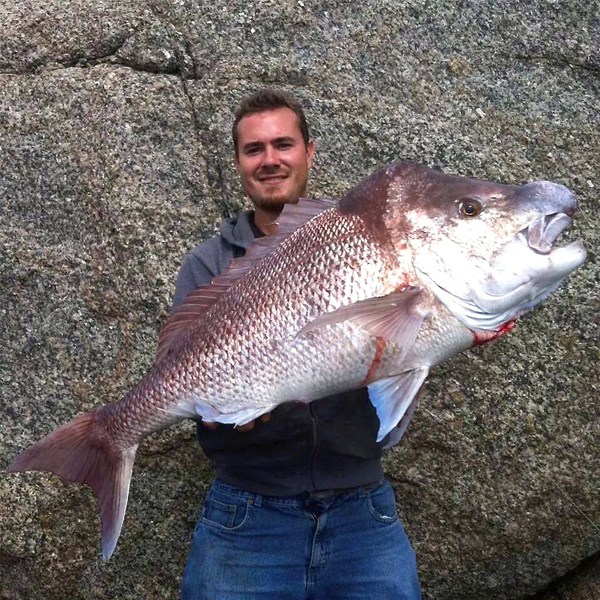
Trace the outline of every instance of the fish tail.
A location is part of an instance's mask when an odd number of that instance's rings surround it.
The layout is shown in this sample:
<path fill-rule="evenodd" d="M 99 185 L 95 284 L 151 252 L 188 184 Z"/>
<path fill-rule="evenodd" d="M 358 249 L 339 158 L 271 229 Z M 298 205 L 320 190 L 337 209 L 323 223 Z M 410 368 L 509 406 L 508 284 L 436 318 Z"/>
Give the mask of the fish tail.
<path fill-rule="evenodd" d="M 102 407 L 94 411 L 79 415 L 66 424 L 61 426 L 27 449 L 14 460 L 8 468 L 8 472 L 20 472 L 33 470 L 48 471 L 59 475 L 68 480 L 89 485 L 96 494 L 102 522 L 102 554 L 105 561 L 112 555 L 119 537 L 124 518 L 133 466 L 137 445 L 124 449 L 114 441 L 103 426 L 103 414 Z"/>

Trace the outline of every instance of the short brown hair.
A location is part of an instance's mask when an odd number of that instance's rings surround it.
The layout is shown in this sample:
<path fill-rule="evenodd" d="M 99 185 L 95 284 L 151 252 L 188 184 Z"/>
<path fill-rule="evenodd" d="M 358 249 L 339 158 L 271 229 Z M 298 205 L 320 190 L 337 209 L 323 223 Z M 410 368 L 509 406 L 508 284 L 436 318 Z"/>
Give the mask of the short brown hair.
<path fill-rule="evenodd" d="M 282 91 L 268 88 L 264 88 L 251 95 L 245 97 L 241 102 L 235 114 L 235 118 L 232 129 L 232 134 L 236 156 L 238 152 L 237 142 L 238 144 L 237 126 L 240 120 L 247 115 L 286 107 L 292 110 L 296 114 L 300 130 L 306 146 L 310 139 L 308 127 L 305 115 L 301 106 L 294 98 Z"/>

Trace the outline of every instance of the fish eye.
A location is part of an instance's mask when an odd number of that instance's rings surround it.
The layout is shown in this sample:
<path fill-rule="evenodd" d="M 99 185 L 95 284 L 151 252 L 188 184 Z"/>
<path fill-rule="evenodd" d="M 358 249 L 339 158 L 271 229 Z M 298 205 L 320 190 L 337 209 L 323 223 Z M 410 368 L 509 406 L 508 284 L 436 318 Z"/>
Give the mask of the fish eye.
<path fill-rule="evenodd" d="M 472 217 L 476 216 L 482 212 L 483 208 L 483 204 L 478 200 L 471 198 L 466 198 L 461 200 L 460 200 L 458 205 L 459 211 L 462 215 L 468 217 Z"/>

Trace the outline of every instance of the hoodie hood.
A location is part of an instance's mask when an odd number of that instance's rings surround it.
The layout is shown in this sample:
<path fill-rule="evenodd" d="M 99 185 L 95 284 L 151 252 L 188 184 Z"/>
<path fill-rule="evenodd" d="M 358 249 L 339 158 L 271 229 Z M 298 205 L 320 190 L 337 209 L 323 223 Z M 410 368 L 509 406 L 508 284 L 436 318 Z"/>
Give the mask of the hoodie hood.
<path fill-rule="evenodd" d="M 264 235 L 256 226 L 254 222 L 254 213 L 250 210 L 242 212 L 235 216 L 224 219 L 219 228 L 219 233 L 223 239 L 233 246 L 246 250 L 253 240 Z"/>

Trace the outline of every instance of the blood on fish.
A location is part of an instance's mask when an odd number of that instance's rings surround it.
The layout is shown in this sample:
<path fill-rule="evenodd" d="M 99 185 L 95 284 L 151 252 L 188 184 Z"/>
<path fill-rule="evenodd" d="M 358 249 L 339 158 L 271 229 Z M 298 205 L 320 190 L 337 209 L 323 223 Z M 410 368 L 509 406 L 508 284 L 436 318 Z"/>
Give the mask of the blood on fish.
<path fill-rule="evenodd" d="M 395 286 L 394 290 L 397 291 L 402 291 L 408 287 L 409 287 L 410 283 L 411 283 L 408 274 L 403 274 L 403 279 L 399 281 L 399 283 Z"/>
<path fill-rule="evenodd" d="M 366 375 L 361 385 L 363 386 L 369 382 L 374 375 L 380 363 L 382 355 L 386 345 L 386 340 L 382 337 L 376 336 L 376 347 L 374 356 L 370 366 Z"/>
<path fill-rule="evenodd" d="M 488 331 L 478 330 L 480 331 L 471 330 L 474 342 L 472 346 L 477 346 L 496 339 L 513 329 L 516 323 L 516 319 L 510 320 L 500 325 L 496 330 Z"/>

